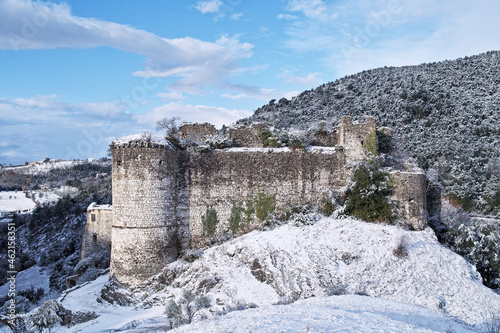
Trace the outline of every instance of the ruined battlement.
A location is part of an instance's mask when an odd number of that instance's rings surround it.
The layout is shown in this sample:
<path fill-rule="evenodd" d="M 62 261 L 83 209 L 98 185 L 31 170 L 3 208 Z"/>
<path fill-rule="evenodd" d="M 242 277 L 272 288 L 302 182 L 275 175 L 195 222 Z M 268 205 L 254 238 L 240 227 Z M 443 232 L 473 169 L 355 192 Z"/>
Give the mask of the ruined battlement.
<path fill-rule="evenodd" d="M 232 143 L 232 148 L 203 150 L 178 148 L 162 137 L 147 135 L 130 136 L 115 141 L 110 145 L 113 163 L 112 181 L 113 201 L 111 232 L 111 275 L 124 284 L 134 284 L 154 275 L 188 249 L 206 246 L 212 237 L 229 233 L 238 235 L 260 227 L 265 223 L 267 214 L 278 215 L 306 205 L 318 207 L 341 196 L 352 177 L 351 165 L 378 153 L 375 120 L 368 116 L 364 123 L 353 123 L 350 117 L 342 117 L 340 125 L 329 131 L 317 132 L 316 137 L 321 146 L 309 146 L 302 149 L 288 148 L 264 148 L 262 138 L 263 124 L 254 124 L 249 127 L 232 127 L 224 131 L 218 131 L 210 124 L 182 124 L 179 129 L 180 140 L 201 143 L 215 135 L 225 135 Z M 421 173 L 401 173 L 393 173 L 396 184 L 393 199 L 398 205 L 397 217 L 406 221 L 409 226 L 419 230 L 426 227 L 425 175 Z M 94 211 L 89 206 L 89 215 Z"/>

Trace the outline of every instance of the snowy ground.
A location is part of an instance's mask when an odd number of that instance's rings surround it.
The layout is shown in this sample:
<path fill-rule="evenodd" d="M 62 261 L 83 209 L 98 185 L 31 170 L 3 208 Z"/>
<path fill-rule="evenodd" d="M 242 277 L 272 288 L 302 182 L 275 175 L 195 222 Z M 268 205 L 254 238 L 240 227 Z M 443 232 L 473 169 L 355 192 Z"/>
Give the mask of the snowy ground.
<path fill-rule="evenodd" d="M 225 316 L 206 321 L 200 321 L 190 325 L 178 328 L 175 332 L 183 333 L 194 332 L 249 332 L 256 333 L 279 332 L 355 332 L 359 333 L 378 332 L 456 332 L 478 332 L 469 326 L 437 313 L 424 308 L 379 298 L 353 295 L 344 296 L 318 297 L 298 301 L 289 305 L 268 306 L 260 308 L 234 312 Z M 144 327 L 150 326 L 144 323 Z"/>
<path fill-rule="evenodd" d="M 95 301 L 108 277 L 104 276 L 94 282 L 68 293 L 62 301 L 63 305 L 73 311 L 95 311 L 101 316 L 92 321 L 69 328 L 58 328 L 59 332 L 98 332 L 103 331 L 156 332 L 168 328 L 168 323 L 162 314 L 167 300 L 177 300 L 183 289 L 208 296 L 212 301 L 212 308 L 204 313 L 209 319 L 179 328 L 179 332 L 429 332 L 481 332 L 492 313 L 500 314 L 500 296 L 483 286 L 476 271 L 461 257 L 440 245 L 431 229 L 418 232 L 404 230 L 394 226 L 366 223 L 351 219 L 330 219 L 324 218 L 311 225 L 292 223 L 267 231 L 255 231 L 204 251 L 200 258 L 191 263 L 180 260 L 167 266 L 162 274 L 146 282 L 136 290 L 137 307 L 119 307 Z M 213 315 L 244 304 L 255 304 L 258 308 L 232 312 L 225 316 Z M 395 256 L 394 250 L 402 239 L 408 255 L 403 257 Z M 334 290 L 343 296 L 326 296 L 326 290 Z M 272 304 L 295 301 L 287 306 Z"/>
<path fill-rule="evenodd" d="M 36 204 L 31 198 L 27 198 L 24 192 L 20 191 L 6 191 L 4 192 L 0 192 L 0 212 L 9 212 L 29 210 L 35 208 Z"/>
<path fill-rule="evenodd" d="M 177 328 L 175 332 L 276 332 L 456 332 L 480 332 L 478 329 L 436 312 L 421 307 L 380 298 L 353 295 L 316 297 L 298 301 L 289 305 L 268 305 L 258 308 L 232 312 L 226 315 L 200 321 Z M 70 293 L 64 299 L 62 303 L 66 308 L 92 310 L 102 314 L 99 318 L 89 323 L 84 323 L 68 329 L 59 327 L 58 332 L 160 332 L 168 330 L 170 326 L 168 319 L 162 315 L 164 306 L 156 306 L 146 310 L 136 310 L 132 307 L 120 307 L 100 304 L 95 301 L 108 277 L 107 274 L 92 283 Z"/>
<path fill-rule="evenodd" d="M 73 195 L 78 192 L 78 188 L 67 186 L 61 186 L 61 187 L 43 191 L 30 191 L 29 194 L 30 197 L 26 197 L 26 194 L 22 191 L 10 191 L 0 192 L 0 212 L 6 213 L 15 212 L 28 212 L 36 207 L 36 202 L 40 204 L 48 203 L 49 204 L 54 204 L 62 197 L 66 195 Z"/>

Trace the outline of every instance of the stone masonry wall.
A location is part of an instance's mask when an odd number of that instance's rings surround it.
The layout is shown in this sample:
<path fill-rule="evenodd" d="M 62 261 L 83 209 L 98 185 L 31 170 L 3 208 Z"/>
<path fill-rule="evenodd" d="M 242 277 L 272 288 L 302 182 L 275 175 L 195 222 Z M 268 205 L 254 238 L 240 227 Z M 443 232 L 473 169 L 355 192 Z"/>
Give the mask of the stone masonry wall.
<path fill-rule="evenodd" d="M 95 252 L 103 250 L 110 251 L 111 249 L 111 233 L 113 218 L 113 213 L 111 205 L 102 205 L 100 206 L 93 203 L 87 208 L 87 223 L 86 223 L 82 241 L 81 256 L 82 259 L 90 255 Z"/>
<path fill-rule="evenodd" d="M 178 132 L 181 139 L 187 139 L 194 142 L 204 142 L 209 137 L 217 133 L 217 130 L 214 125 L 207 123 L 184 123 L 179 126 Z"/>
<path fill-rule="evenodd" d="M 265 126 L 259 123 L 251 125 L 250 127 L 242 126 L 234 128 L 228 128 L 227 133 L 228 137 L 233 143 L 237 147 L 263 147 L 262 141 L 260 137 L 260 132 Z"/>
<path fill-rule="evenodd" d="M 413 172 L 392 172 L 391 176 L 395 184 L 394 188 L 394 192 L 391 200 L 397 203 L 397 208 L 395 212 L 396 218 L 405 222 L 405 224 L 414 230 L 424 230 L 427 226 L 427 202 L 426 198 L 427 190 L 427 181 L 425 173 Z"/>
<path fill-rule="evenodd" d="M 159 144 L 147 142 L 118 146 L 111 146 L 113 157 L 113 164 L 112 183 L 114 220 L 113 218 L 111 265 L 110 275 L 115 277 L 120 283 L 131 284 L 139 282 L 157 273 L 167 264 L 176 259 L 183 244 L 177 239 L 189 239 L 186 228 L 179 224 L 178 211 L 182 212 L 182 205 L 178 200 L 182 195 L 182 191 L 178 191 L 178 180 L 180 173 L 180 156 L 176 149 L 167 144 Z"/>
<path fill-rule="evenodd" d="M 256 150 L 241 148 L 235 148 L 224 151 L 217 150 L 205 153 L 191 153 L 190 168 L 190 201 L 189 220 L 191 232 L 191 245 L 195 247 L 203 244 L 204 237 L 203 233 L 202 216 L 206 214 L 207 208 L 216 210 L 219 222 L 217 231 L 222 232 L 229 229 L 229 219 L 233 205 L 237 204 L 255 197 L 260 193 L 275 197 L 277 211 L 306 204 L 318 206 L 323 199 L 330 196 L 332 190 L 337 190 L 346 185 L 345 158 L 342 148 L 326 147 L 316 147 L 310 151 L 297 150 L 293 151 L 287 148 L 263 148 Z"/>
<path fill-rule="evenodd" d="M 346 162 L 349 164 L 353 163 L 360 159 L 359 156 L 366 156 L 367 152 L 374 154 L 372 155 L 377 155 L 376 127 L 374 118 L 367 116 L 364 123 L 352 123 L 351 117 L 347 116 L 342 116 L 339 133 L 339 145 L 345 146 Z"/>

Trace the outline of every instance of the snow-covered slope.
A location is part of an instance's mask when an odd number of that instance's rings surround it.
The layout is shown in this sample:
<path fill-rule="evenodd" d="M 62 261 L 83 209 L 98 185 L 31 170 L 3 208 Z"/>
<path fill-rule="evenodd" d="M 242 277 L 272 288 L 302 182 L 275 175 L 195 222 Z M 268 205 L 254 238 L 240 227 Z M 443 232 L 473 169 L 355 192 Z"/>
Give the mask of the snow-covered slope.
<path fill-rule="evenodd" d="M 260 308 L 234 312 L 222 317 L 217 317 L 208 321 L 201 321 L 176 329 L 175 333 L 202 332 L 251 332 L 256 333 L 279 332 L 303 332 L 307 333 L 334 332 L 354 332 L 358 333 L 381 332 L 417 332 L 421 333 L 440 332 L 477 332 L 474 328 L 454 321 L 450 318 L 424 308 L 384 299 L 353 295 L 344 296 L 319 297 L 301 300 L 289 305 L 268 306 Z M 136 328 L 140 332 L 151 325 L 144 323 Z"/>
<path fill-rule="evenodd" d="M 259 328 L 253 325 L 251 331 L 274 331 L 273 322 L 282 321 L 286 331 L 325 329 L 336 327 L 342 331 L 342 326 L 330 326 L 335 322 L 352 327 L 367 325 L 367 331 L 393 331 L 424 332 L 443 331 L 449 326 L 457 332 L 468 332 L 467 325 L 479 325 L 469 329 L 476 332 L 492 313 L 500 314 L 500 296 L 483 286 L 476 271 L 463 258 L 441 246 L 431 229 L 419 232 L 403 230 L 394 226 L 367 223 L 351 219 L 338 219 L 322 218 L 314 224 L 297 226 L 291 223 L 269 231 L 256 231 L 208 249 L 194 262 L 179 261 L 171 264 L 159 275 L 135 289 L 137 301 L 140 305 L 136 311 L 95 302 L 98 293 L 97 284 L 103 284 L 103 278 L 68 294 L 62 304 L 72 310 L 95 311 L 102 314 L 99 319 L 73 327 L 70 331 L 94 332 L 102 329 L 134 327 L 134 332 L 141 332 L 138 326 L 164 325 L 169 322 L 161 315 L 168 299 L 177 299 L 183 288 L 212 298 L 212 309 L 203 313 L 210 318 L 214 313 L 254 303 L 258 308 L 229 314 L 227 318 L 218 317 L 209 322 L 193 324 L 193 329 L 179 328 L 180 332 L 199 331 L 202 326 L 215 331 L 238 331 L 234 328 L 244 329 L 257 318 L 261 318 Z M 408 255 L 400 258 L 393 253 L 403 238 Z M 310 298 L 287 306 L 271 306 L 276 303 L 287 303 L 301 298 Z M 332 296 L 325 297 L 327 290 L 332 294 L 351 294 L 347 297 Z M 295 326 L 304 320 L 305 326 Z M 463 322 L 460 326 L 452 320 Z"/>
<path fill-rule="evenodd" d="M 66 161 L 61 161 L 41 162 L 24 166 L 6 167 L 4 171 L 13 171 L 19 173 L 30 174 L 34 175 L 51 171 L 51 170 L 63 168 L 70 168 L 76 165 L 79 165 L 87 163 L 87 161 L 71 160 Z"/>

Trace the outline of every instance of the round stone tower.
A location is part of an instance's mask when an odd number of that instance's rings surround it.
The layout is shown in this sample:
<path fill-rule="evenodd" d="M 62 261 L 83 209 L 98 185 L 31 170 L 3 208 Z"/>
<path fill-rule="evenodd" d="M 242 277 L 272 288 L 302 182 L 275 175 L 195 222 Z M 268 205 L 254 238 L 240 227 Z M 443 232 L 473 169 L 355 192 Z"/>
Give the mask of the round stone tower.
<path fill-rule="evenodd" d="M 113 218 L 111 260 L 110 276 L 115 278 L 121 283 L 128 285 L 136 284 L 160 272 L 165 265 L 175 260 L 178 254 L 180 244 L 176 214 L 177 196 L 178 153 L 176 148 L 169 142 L 159 136 L 146 137 L 138 135 L 123 138 L 115 141 L 110 145 L 113 160 L 112 177 Z"/>

